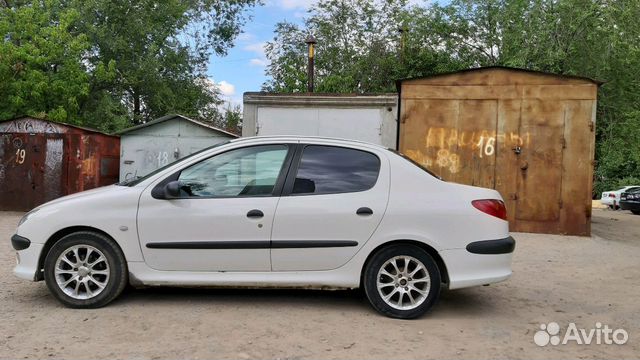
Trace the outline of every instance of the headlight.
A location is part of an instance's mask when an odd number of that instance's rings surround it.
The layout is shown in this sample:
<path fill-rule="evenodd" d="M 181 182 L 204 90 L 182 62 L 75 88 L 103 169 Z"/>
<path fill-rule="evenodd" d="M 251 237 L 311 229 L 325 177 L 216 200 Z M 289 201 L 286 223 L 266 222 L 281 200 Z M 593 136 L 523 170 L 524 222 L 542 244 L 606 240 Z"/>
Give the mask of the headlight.
<path fill-rule="evenodd" d="M 37 208 L 30 211 L 22 217 L 20 221 L 19 222 L 18 227 L 22 225 L 23 223 L 27 221 L 29 217 L 36 213 L 39 209 L 40 208 Z"/>

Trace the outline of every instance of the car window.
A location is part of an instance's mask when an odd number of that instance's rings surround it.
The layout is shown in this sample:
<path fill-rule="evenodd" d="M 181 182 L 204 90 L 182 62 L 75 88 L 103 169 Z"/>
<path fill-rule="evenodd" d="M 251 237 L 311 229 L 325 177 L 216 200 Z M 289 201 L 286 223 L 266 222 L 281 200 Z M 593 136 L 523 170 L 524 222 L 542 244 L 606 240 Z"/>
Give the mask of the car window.
<path fill-rule="evenodd" d="M 283 165 L 288 149 L 287 145 L 262 145 L 236 149 L 211 157 L 195 164 L 181 171 L 178 179 L 185 196 L 196 197 L 226 197 L 249 196 L 266 196 L 271 195 Z"/>
<path fill-rule="evenodd" d="M 168 168 L 174 166 L 178 162 L 183 162 L 188 160 L 193 157 L 211 149 L 227 144 L 231 141 L 227 140 L 214 145 L 195 152 L 182 158 L 167 164 L 149 173 L 149 174 L 120 182 L 116 185 L 132 187 L 167 169 Z"/>
<path fill-rule="evenodd" d="M 365 151 L 340 147 L 311 145 L 304 148 L 293 187 L 292 194 L 325 194 L 363 191 L 372 188 L 377 180 L 380 168 L 380 159 L 375 155 Z"/>

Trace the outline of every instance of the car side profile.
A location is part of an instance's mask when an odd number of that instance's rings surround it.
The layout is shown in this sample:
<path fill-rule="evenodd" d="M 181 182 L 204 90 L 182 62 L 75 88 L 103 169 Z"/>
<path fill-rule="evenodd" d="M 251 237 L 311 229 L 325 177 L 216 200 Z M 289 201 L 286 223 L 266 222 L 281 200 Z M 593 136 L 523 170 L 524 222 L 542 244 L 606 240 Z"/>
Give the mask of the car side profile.
<path fill-rule="evenodd" d="M 77 308 L 93 308 L 106 305 L 117 297 L 128 283 L 137 286 L 232 286 L 330 288 L 362 288 L 373 307 L 385 315 L 398 318 L 416 318 L 434 306 L 442 287 L 455 289 L 504 281 L 511 275 L 511 263 L 515 242 L 509 235 L 504 204 L 498 191 L 445 182 L 396 152 L 369 143 L 312 137 L 281 136 L 237 139 L 203 150 L 136 180 L 67 196 L 40 206 L 25 215 L 11 240 L 17 252 L 16 276 L 33 281 L 45 281 L 52 294 L 66 306 Z"/>

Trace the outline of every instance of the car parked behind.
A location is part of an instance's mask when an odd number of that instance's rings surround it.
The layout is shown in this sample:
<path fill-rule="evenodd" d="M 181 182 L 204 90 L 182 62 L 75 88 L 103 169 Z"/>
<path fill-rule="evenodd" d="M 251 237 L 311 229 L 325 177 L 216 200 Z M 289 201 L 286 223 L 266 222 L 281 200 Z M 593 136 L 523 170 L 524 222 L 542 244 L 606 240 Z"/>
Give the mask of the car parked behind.
<path fill-rule="evenodd" d="M 635 189 L 640 189 L 640 186 L 626 186 L 616 190 L 603 192 L 600 200 L 602 204 L 616 211 L 620 206 L 621 194 L 626 191 L 626 192 L 631 191 Z"/>
<path fill-rule="evenodd" d="M 621 194 L 620 203 L 619 203 L 622 210 L 629 210 L 636 215 L 640 215 L 640 188 L 633 188 L 632 190 L 626 191 Z"/>

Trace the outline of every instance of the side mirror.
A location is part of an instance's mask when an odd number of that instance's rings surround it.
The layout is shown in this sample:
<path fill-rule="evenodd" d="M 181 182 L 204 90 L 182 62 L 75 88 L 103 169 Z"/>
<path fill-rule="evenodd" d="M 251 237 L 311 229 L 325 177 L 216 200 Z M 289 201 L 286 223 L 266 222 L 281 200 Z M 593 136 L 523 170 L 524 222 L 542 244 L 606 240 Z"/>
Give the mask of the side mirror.
<path fill-rule="evenodd" d="M 181 193 L 180 192 L 181 186 L 180 181 L 171 181 L 164 186 L 164 194 L 166 199 L 180 198 L 181 197 Z"/>

